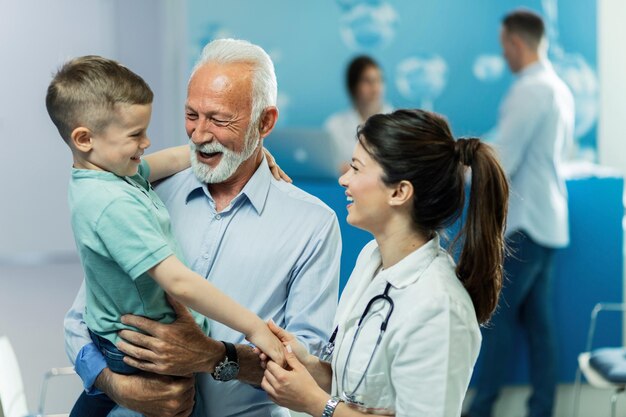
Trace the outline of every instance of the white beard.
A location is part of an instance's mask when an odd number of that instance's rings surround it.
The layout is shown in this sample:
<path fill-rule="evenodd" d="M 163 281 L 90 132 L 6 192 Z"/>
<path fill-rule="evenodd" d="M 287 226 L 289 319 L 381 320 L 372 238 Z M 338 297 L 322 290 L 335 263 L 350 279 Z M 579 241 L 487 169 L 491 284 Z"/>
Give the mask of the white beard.
<path fill-rule="evenodd" d="M 200 145 L 196 145 L 190 139 L 191 163 L 192 169 L 196 177 L 202 182 L 208 184 L 214 184 L 224 182 L 232 176 L 240 166 L 244 162 L 249 159 L 257 148 L 260 142 L 260 133 L 256 127 L 257 123 L 251 123 L 245 136 L 244 148 L 241 153 L 234 152 L 215 140 L 210 143 Z M 217 166 L 213 168 L 208 165 L 198 161 L 196 151 L 207 153 L 221 152 L 222 156 Z"/>

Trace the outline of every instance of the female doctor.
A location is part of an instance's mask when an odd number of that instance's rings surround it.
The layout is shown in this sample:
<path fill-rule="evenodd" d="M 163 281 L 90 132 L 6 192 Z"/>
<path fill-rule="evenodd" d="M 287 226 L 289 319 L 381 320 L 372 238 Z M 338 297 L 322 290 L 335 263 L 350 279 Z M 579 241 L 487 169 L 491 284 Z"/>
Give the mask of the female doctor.
<path fill-rule="evenodd" d="M 502 281 L 503 238 L 508 198 L 507 179 L 491 148 L 477 139 L 454 139 L 446 121 L 438 115 L 420 110 L 399 110 L 391 114 L 371 116 L 359 130 L 359 141 L 353 153 L 351 170 L 338 180 L 346 190 L 349 223 L 372 233 L 375 239 L 362 250 L 339 303 L 335 321 L 336 329 L 321 359 L 309 354 L 292 335 L 271 323 L 273 329 L 286 345 L 288 370 L 272 362 L 267 363 L 262 386 L 276 403 L 315 417 L 377 415 L 449 417 L 460 415 L 463 400 L 480 347 L 479 324 L 488 320 L 496 305 Z M 463 245 L 458 266 L 440 245 L 439 231 L 459 218 L 464 207 L 465 173 L 468 166 L 471 170 L 471 187 L 467 216 L 461 238 Z"/>

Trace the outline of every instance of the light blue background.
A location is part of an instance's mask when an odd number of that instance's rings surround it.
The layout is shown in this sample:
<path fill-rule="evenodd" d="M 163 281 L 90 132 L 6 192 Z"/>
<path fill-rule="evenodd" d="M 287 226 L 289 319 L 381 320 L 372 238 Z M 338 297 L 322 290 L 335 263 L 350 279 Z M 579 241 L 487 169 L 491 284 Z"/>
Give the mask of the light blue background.
<path fill-rule="evenodd" d="M 344 83 L 345 64 L 357 53 L 368 53 L 379 61 L 384 69 L 387 82 L 387 100 L 395 107 L 419 107 L 421 102 L 408 100 L 401 95 L 395 84 L 396 66 L 409 56 L 440 55 L 447 63 L 447 86 L 434 103 L 434 110 L 448 116 L 456 135 L 482 135 L 495 124 L 498 105 L 513 77 L 505 66 L 503 77 L 488 83 L 480 82 L 473 76 L 472 67 L 476 57 L 483 54 L 501 55 L 498 36 L 502 15 L 519 6 L 527 7 L 542 14 L 549 23 L 540 0 L 521 1 L 487 0 L 476 1 L 462 0 L 391 0 L 386 2 L 394 8 L 398 16 L 393 28 L 396 36 L 385 46 L 354 49 L 345 44 L 340 34 L 340 22 L 345 10 L 340 4 L 351 3 L 381 4 L 380 0 L 301 1 L 285 0 L 232 0 L 228 2 L 187 0 L 190 69 L 203 44 L 214 38 L 226 36 L 250 40 L 266 49 L 274 59 L 279 83 L 279 94 L 288 96 L 288 104 L 282 103 L 280 126 L 320 126 L 329 115 L 348 106 Z M 596 67 L 596 0 L 561 0 L 558 4 L 558 42 L 566 52 L 580 54 L 594 71 Z M 596 130 L 595 125 L 581 140 L 581 145 L 595 148 Z M 556 4 L 555 0 L 542 1 Z"/>

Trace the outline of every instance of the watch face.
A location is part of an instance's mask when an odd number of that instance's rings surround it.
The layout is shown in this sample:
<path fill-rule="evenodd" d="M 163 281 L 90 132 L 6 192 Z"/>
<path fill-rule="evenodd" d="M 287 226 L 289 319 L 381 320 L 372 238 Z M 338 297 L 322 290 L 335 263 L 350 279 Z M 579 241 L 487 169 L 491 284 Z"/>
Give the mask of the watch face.
<path fill-rule="evenodd" d="M 225 362 L 220 365 L 216 371 L 216 376 L 218 380 L 223 381 L 228 381 L 234 379 L 238 375 L 239 369 L 239 365 L 235 362 Z"/>

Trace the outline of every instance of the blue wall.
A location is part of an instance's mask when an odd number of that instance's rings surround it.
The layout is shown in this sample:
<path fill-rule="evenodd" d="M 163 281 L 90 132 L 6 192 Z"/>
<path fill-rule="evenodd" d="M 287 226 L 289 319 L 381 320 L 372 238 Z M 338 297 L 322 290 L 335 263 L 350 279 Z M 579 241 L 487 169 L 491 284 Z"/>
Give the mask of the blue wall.
<path fill-rule="evenodd" d="M 320 126 L 328 115 L 349 105 L 342 80 L 346 64 L 356 53 L 366 53 L 375 57 L 384 68 L 387 84 L 387 100 L 396 107 L 427 107 L 447 115 L 457 135 L 482 135 L 495 124 L 498 105 L 512 79 L 500 55 L 498 36 L 501 17 L 508 11 L 521 5 L 541 13 L 546 22 L 551 42 L 550 55 L 558 70 L 575 91 L 578 112 L 577 129 L 581 145 L 595 149 L 597 104 L 596 53 L 596 0 L 590 0 L 533 0 L 517 2 L 500 0 L 469 1 L 465 0 L 341 0 L 311 1 L 267 0 L 262 2 L 249 0 L 232 0 L 227 3 L 203 0 L 187 0 L 189 52 L 190 69 L 205 42 L 221 37 L 232 37 L 250 40 L 266 49 L 275 61 L 279 85 L 280 125 L 285 126 Z"/>

